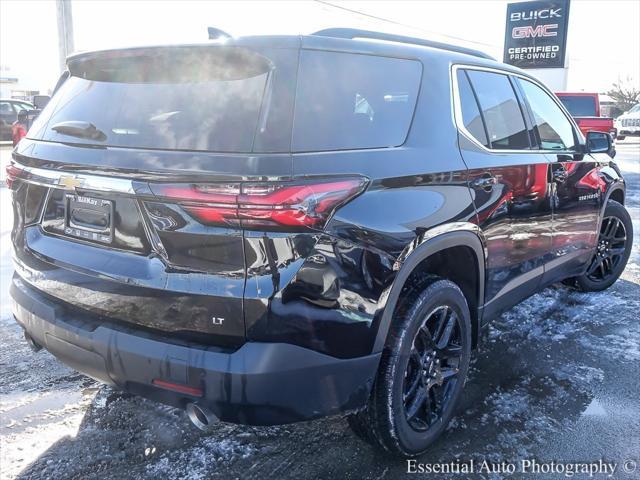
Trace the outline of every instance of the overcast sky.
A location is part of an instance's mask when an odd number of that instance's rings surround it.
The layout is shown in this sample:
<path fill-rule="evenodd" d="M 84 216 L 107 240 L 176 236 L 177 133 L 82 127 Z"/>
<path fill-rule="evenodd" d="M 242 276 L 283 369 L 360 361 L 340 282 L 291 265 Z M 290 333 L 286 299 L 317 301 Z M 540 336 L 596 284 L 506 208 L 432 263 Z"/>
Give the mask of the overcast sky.
<path fill-rule="evenodd" d="M 76 51 L 146 44 L 207 41 L 206 26 L 214 26 L 237 36 L 252 34 L 307 34 L 326 27 L 348 26 L 417 36 L 475 47 L 502 59 L 507 1 L 336 1 L 230 1 L 125 1 L 72 0 Z M 640 80 L 640 0 L 571 0 L 568 45 L 569 71 L 568 90 L 604 91 L 620 77 L 632 76 L 636 85 Z M 16 76 L 37 88 L 50 89 L 59 75 L 55 4 L 54 0 L 0 0 L 0 64 L 11 72 L 1 71 L 0 76 Z"/>

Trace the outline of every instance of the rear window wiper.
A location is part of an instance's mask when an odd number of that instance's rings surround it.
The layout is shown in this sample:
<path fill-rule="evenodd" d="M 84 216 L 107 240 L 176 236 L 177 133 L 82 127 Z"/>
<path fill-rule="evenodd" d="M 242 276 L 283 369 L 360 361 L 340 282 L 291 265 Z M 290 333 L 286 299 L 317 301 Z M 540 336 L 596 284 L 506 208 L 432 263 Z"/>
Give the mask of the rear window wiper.
<path fill-rule="evenodd" d="M 93 140 L 100 141 L 105 141 L 107 138 L 106 134 L 90 122 L 80 121 L 67 121 L 54 124 L 51 129 L 60 134 Z"/>

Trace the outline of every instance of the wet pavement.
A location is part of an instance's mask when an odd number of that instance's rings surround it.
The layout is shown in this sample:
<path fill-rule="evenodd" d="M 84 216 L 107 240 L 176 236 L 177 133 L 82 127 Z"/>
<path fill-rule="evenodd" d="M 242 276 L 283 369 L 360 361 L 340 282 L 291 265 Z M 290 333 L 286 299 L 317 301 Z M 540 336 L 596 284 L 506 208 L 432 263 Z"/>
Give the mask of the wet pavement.
<path fill-rule="evenodd" d="M 640 478 L 640 466 L 634 467 L 640 463 L 640 188 L 640 139 L 632 138 L 619 143 L 617 160 L 628 182 L 627 206 L 634 220 L 634 250 L 622 278 L 609 291 L 593 294 L 581 293 L 560 285 L 548 288 L 498 318 L 485 333 L 483 345 L 474 360 L 460 410 L 443 438 L 426 454 L 415 460 L 423 464 L 449 464 L 453 470 L 473 460 L 477 474 L 437 475 L 433 478 L 507 478 L 510 462 L 517 467 L 511 478 L 565 478 L 565 474 L 522 473 L 522 460 L 543 464 L 605 461 L 617 464 L 612 478 Z M 112 390 L 65 367 L 44 351 L 33 355 L 11 317 L 7 290 L 11 273 L 9 235 L 11 216 L 6 187 L 0 188 L 0 281 L 0 478 L 40 479 L 49 478 L 256 478 L 398 478 L 407 474 L 407 462 L 381 455 L 352 434 L 341 417 L 265 429 L 218 423 L 207 435 L 195 429 L 181 411 Z M 503 472 L 477 471 L 484 460 Z M 1 150 L 0 160 L 7 159 L 7 151 Z M 588 474 L 577 474 L 572 478 L 588 478 Z"/>

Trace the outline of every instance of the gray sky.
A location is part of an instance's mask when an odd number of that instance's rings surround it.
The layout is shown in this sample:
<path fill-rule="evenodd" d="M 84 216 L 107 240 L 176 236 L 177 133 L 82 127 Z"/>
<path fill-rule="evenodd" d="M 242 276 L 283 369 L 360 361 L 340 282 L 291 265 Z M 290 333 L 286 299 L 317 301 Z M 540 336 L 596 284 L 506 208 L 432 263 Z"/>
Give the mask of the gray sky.
<path fill-rule="evenodd" d="M 349 1 L 327 0 L 341 9 L 318 1 L 186 1 L 150 0 L 128 1 L 72 0 L 76 51 L 146 44 L 206 41 L 206 26 L 215 26 L 235 35 L 262 34 L 306 34 L 326 27 L 349 26 L 429 38 L 474 47 L 501 58 L 502 52 L 507 1 L 434 1 Z M 604 91 L 619 78 L 631 76 L 636 84 L 640 82 L 640 0 L 571 0 L 568 45 L 569 71 L 568 90 Z M 0 65 L 10 68 L 10 76 L 18 76 L 38 88 L 51 88 L 58 76 L 58 61 L 55 4 L 54 0 L 0 0 Z M 345 9 L 358 11 L 371 16 L 350 12 Z M 380 17 L 389 21 L 379 20 L 371 17 Z"/>

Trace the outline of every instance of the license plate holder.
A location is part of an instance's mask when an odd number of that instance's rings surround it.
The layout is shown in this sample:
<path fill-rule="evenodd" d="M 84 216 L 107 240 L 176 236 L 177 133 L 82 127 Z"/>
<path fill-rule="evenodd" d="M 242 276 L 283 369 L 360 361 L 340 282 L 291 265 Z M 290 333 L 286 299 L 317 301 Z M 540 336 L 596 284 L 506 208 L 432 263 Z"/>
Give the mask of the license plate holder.
<path fill-rule="evenodd" d="M 65 224 L 64 228 L 65 234 L 74 237 L 108 244 L 113 241 L 113 228 L 114 206 L 113 201 L 88 196 L 67 194 L 65 200 Z"/>

